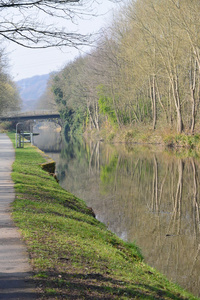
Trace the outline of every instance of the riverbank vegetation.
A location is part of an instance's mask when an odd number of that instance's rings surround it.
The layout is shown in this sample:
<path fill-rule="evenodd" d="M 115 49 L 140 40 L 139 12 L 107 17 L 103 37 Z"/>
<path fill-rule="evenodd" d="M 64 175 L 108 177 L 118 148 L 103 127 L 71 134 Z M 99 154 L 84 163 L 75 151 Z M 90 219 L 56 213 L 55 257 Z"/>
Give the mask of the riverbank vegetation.
<path fill-rule="evenodd" d="M 107 28 L 102 31 L 101 36 L 94 50 L 70 63 L 52 78 L 50 89 L 66 124 L 66 132 L 70 135 L 95 129 L 98 132 L 107 127 L 121 130 L 125 127 L 139 128 L 144 131 L 149 127 L 154 131 L 165 130 L 181 134 L 192 135 L 198 133 L 200 128 L 199 102 L 200 96 L 200 60 L 199 56 L 200 46 L 199 32 L 200 26 L 199 14 L 200 10 L 200 5 L 198 1 L 171 1 L 139 0 L 130 1 L 117 12 Z"/>
<path fill-rule="evenodd" d="M 16 150 L 16 158 L 13 168 L 12 177 L 15 183 L 16 198 L 13 204 L 13 217 L 22 234 L 27 246 L 34 272 L 34 279 L 39 288 L 41 299 L 158 299 L 197 299 L 174 284 L 169 282 L 166 278 L 144 263 L 139 250 L 135 245 L 126 243 L 113 234 L 101 223 L 94 218 L 92 210 L 86 206 L 84 202 L 61 188 L 52 176 L 42 170 L 41 165 L 47 158 L 36 148 L 26 144 L 25 148 Z M 15 135 L 10 135 L 13 141 Z"/>

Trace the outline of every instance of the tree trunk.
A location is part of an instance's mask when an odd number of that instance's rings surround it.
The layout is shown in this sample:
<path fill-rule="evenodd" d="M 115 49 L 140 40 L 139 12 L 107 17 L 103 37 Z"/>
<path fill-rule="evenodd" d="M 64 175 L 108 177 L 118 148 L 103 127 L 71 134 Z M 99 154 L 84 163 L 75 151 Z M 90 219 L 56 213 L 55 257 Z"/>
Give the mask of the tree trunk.
<path fill-rule="evenodd" d="M 88 108 L 89 117 L 89 121 L 90 125 L 89 126 L 91 130 L 93 126 L 94 129 L 95 128 L 95 124 L 91 113 L 89 105 L 88 105 L 87 110 Z"/>
<path fill-rule="evenodd" d="M 178 79 L 177 75 L 175 76 L 171 75 L 170 78 L 169 77 L 171 83 L 173 96 L 176 109 L 177 119 L 177 133 L 181 134 L 183 129 L 182 115 L 181 110 L 180 99 L 178 85 Z"/>
<path fill-rule="evenodd" d="M 192 119 L 190 131 L 192 135 L 194 133 L 195 123 L 195 113 L 196 115 L 195 110 L 195 95 L 194 90 L 195 89 L 191 88 L 191 95 L 192 109 L 192 113 L 191 117 Z"/>
<path fill-rule="evenodd" d="M 151 76 L 149 79 L 150 91 L 150 95 L 152 106 L 152 112 L 153 126 L 152 126 L 154 131 L 156 127 L 157 116 L 156 115 L 156 98 L 155 83 L 155 75 L 153 75 L 152 82 L 151 81 Z"/>
<path fill-rule="evenodd" d="M 191 118 L 192 118 L 191 122 L 191 126 L 190 131 L 192 135 L 194 132 L 195 125 L 196 111 L 196 101 L 195 97 L 196 83 L 196 77 L 197 65 L 197 61 L 195 58 L 194 68 L 193 70 L 192 63 L 192 58 L 191 56 L 190 77 L 190 87 L 191 95 L 192 109 L 192 113 Z"/>

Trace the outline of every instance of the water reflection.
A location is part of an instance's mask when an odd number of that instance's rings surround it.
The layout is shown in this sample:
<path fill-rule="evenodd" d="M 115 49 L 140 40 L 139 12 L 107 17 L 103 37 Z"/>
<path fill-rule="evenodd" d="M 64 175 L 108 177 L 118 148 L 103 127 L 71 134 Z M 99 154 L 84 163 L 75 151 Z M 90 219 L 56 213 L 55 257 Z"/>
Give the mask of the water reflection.
<path fill-rule="evenodd" d="M 62 145 L 60 155 L 51 154 L 57 162 L 57 172 L 62 186 L 86 201 L 88 206 L 93 207 L 98 219 L 108 225 L 108 228 L 127 241 L 135 241 L 142 250 L 146 262 L 168 276 L 168 277 L 200 297 L 200 231 L 199 208 L 199 186 L 200 160 L 193 158 L 178 158 L 160 150 L 151 150 L 147 148 L 137 147 L 128 151 L 123 145 L 116 146 L 106 145 L 100 142 L 87 144 L 83 142 L 74 142 Z"/>
<path fill-rule="evenodd" d="M 33 132 L 39 133 L 39 135 L 35 137 L 34 138 L 34 144 L 43 151 L 47 153 L 60 153 L 62 145 L 61 129 L 59 125 L 53 122 L 38 122 L 34 125 Z"/>

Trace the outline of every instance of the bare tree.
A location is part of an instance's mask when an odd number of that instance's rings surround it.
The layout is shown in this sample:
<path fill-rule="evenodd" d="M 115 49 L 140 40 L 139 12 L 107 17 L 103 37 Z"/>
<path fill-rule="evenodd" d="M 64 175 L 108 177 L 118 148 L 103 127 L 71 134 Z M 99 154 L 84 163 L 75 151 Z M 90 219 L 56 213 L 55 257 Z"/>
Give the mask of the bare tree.
<path fill-rule="evenodd" d="M 8 40 L 28 48 L 46 48 L 54 46 L 71 46 L 76 47 L 87 44 L 90 40 L 90 36 L 79 33 L 76 30 L 70 31 L 66 28 L 73 23 L 76 24 L 78 18 L 91 16 L 96 14 L 93 4 L 99 1 L 93 0 L 0 0 L 0 11 L 1 15 L 0 20 L 0 36 Z M 113 2 L 119 2 L 119 0 L 109 0 Z"/>

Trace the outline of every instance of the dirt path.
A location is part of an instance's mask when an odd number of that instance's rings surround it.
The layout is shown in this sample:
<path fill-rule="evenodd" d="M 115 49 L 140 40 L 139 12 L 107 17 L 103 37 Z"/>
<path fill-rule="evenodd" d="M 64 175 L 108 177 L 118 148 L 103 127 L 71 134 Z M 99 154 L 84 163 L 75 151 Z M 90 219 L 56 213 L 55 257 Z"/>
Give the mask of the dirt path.
<path fill-rule="evenodd" d="M 14 198 L 15 197 L 13 183 L 11 179 L 11 166 L 14 161 L 15 153 L 11 142 L 7 135 L 0 133 L 0 299 L 4 300 L 9 299 L 17 300 L 30 299 L 37 299 L 37 295 L 33 285 L 29 279 L 31 268 L 28 262 L 28 255 L 26 251 L 26 247 L 20 239 L 20 235 L 17 229 L 14 225 L 10 215 L 10 205 Z"/>

